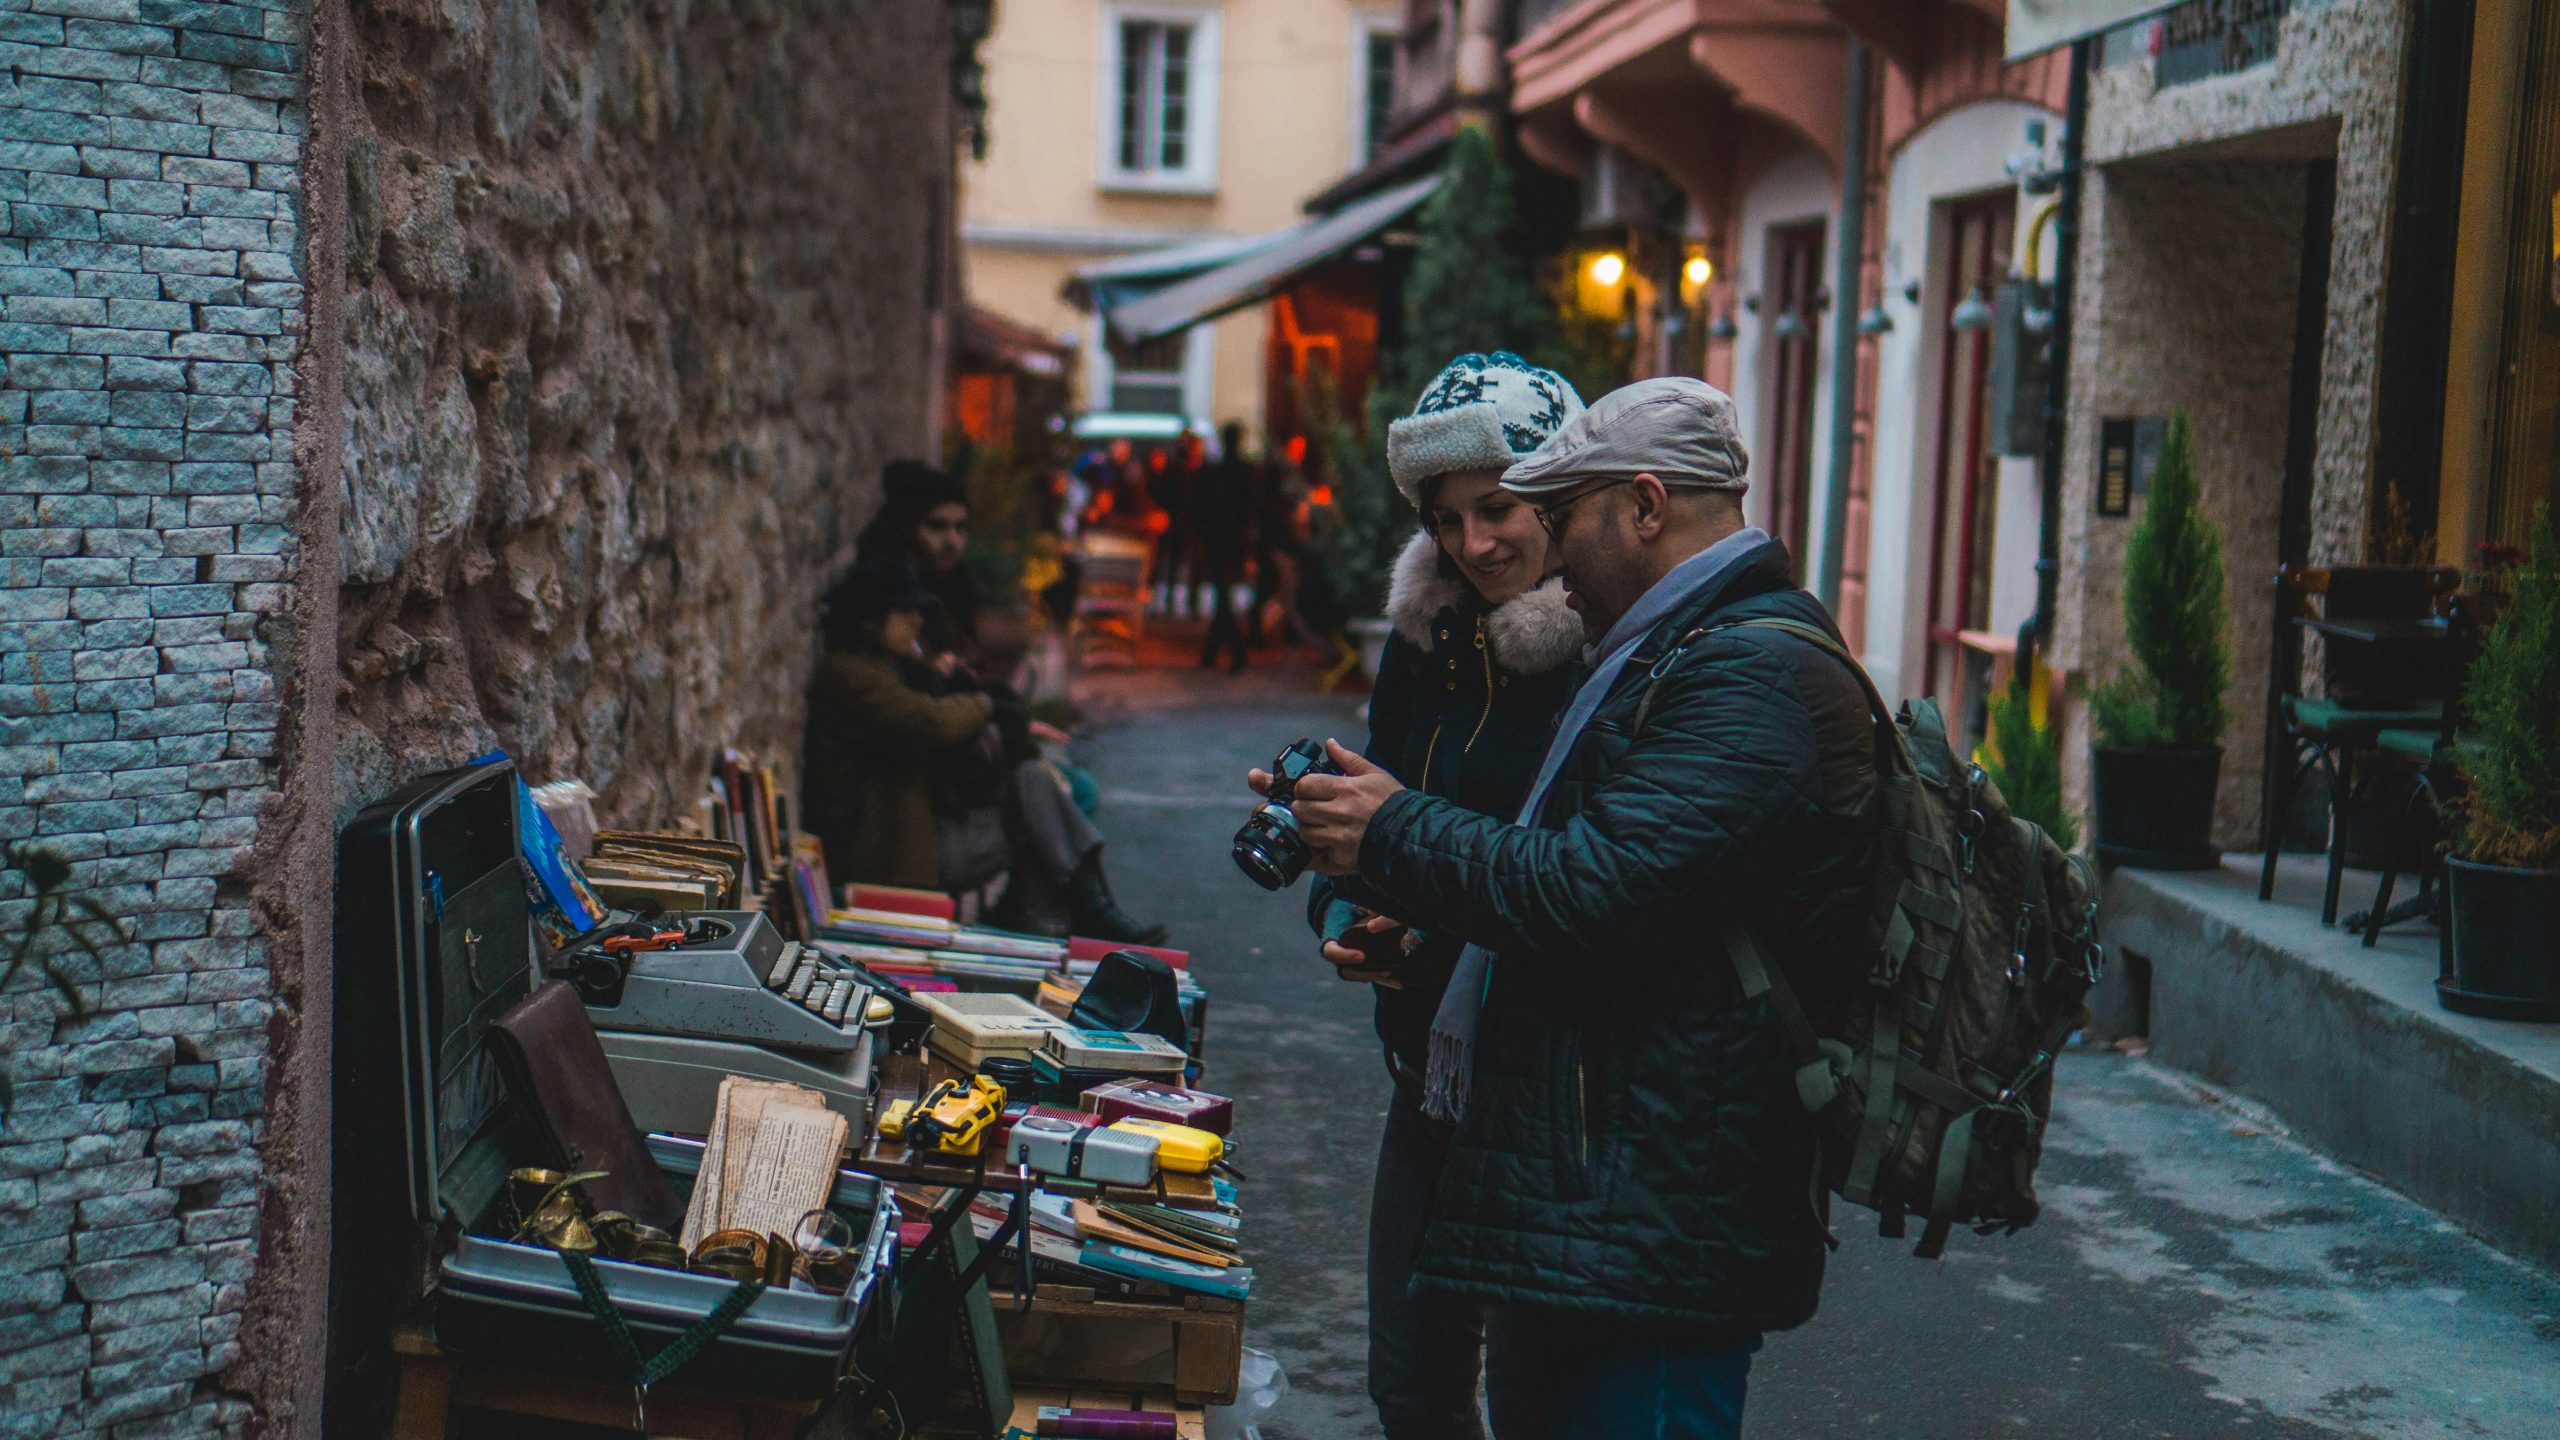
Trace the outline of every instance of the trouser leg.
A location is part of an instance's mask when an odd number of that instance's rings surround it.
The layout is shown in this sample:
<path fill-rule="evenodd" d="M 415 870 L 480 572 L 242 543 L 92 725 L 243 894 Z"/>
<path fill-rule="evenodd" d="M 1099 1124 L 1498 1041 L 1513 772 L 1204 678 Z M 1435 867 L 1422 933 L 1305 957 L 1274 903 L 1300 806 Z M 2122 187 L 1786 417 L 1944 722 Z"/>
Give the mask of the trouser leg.
<path fill-rule="evenodd" d="M 1553 1311 L 1515 1307 L 1488 1317 L 1488 1389 L 1497 1440 L 1739 1440 L 1749 1369 L 1759 1341 L 1685 1335 L 1643 1323 L 1605 1320 Z"/>
<path fill-rule="evenodd" d="M 1214 563 L 1207 567 L 1211 597 L 1211 619 L 1200 662 L 1205 667 L 1213 664 L 1222 647 L 1230 653 L 1232 665 L 1238 669 L 1245 668 L 1248 659 L 1244 632 L 1235 608 L 1233 592 L 1237 579 L 1237 565 Z"/>
<path fill-rule="evenodd" d="M 1369 1235 L 1369 1387 L 1387 1440 L 1479 1440 L 1485 1434 L 1477 1403 L 1478 1378 L 1482 1368 L 1483 1330 L 1477 1307 L 1412 1290 L 1413 1263 L 1448 1149 L 1448 1129 L 1420 1114 L 1418 1090 L 1408 1084 L 1397 1084 L 1380 1144 Z"/>
<path fill-rule="evenodd" d="M 1034 758 L 1016 765 L 1008 784 L 1007 809 L 1013 820 L 1011 835 L 1018 865 L 1025 862 L 1037 866 L 1044 875 L 1063 883 L 1103 847 L 1103 837 L 1093 823 L 1075 804 L 1064 783 L 1048 765 Z"/>

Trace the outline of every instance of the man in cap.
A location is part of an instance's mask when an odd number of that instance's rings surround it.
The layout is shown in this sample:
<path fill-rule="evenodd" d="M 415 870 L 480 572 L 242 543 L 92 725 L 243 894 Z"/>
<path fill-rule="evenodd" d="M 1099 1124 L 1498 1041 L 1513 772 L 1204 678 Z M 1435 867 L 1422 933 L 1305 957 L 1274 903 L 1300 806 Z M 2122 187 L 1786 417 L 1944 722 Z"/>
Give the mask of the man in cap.
<path fill-rule="evenodd" d="M 1729 396 L 1693 378 L 1650 379 L 1605 396 L 1503 475 L 1503 484 L 1536 505 L 1590 640 L 1588 676 L 1568 708 L 1516 824 L 1401 788 L 1348 749 L 1329 747 L 1346 776 L 1300 781 L 1294 809 L 1321 871 L 1356 875 L 1417 925 L 1473 941 L 1434 1024 L 1426 1104 L 1460 1122 L 1417 1267 L 1420 1285 L 1489 1306 L 1488 1393 L 1500 1437 L 1729 1437 L 1737 1434 L 1750 1359 L 1765 1332 L 1801 1325 L 1815 1310 L 1826 1250 L 1815 1130 L 1793 1086 L 1797 1060 L 1762 985 L 1745 985 L 1718 934 L 1730 919 L 1746 925 L 1824 1034 L 1836 1033 L 1868 952 L 1866 915 L 1880 827 L 1875 724 L 1859 677 L 1815 638 L 1838 639 L 1825 607 L 1792 582 L 1785 548 L 1742 520 L 1748 461 Z"/>

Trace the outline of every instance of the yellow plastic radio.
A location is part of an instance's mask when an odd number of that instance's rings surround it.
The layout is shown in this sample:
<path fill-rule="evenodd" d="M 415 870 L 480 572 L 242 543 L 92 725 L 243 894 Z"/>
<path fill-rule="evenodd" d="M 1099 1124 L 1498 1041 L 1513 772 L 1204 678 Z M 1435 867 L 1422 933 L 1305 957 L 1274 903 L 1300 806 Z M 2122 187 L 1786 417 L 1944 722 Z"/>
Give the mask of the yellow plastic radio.
<path fill-rule="evenodd" d="M 1220 1136 L 1201 1129 L 1143 1117 L 1129 1116 L 1114 1122 L 1107 1129 L 1142 1135 L 1157 1141 L 1157 1167 L 1170 1172 L 1195 1174 L 1207 1172 L 1223 1158 L 1225 1146 Z"/>

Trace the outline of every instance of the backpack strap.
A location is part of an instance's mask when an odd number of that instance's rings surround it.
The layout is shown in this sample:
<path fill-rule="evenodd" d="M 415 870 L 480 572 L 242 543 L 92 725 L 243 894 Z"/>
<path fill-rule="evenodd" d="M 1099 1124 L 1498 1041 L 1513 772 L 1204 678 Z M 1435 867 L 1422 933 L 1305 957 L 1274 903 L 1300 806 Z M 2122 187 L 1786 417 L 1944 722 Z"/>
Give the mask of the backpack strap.
<path fill-rule="evenodd" d="M 1798 1063 L 1795 1079 L 1798 1095 L 1809 1115 L 1826 1111 L 1838 1094 L 1839 1081 L 1855 1057 L 1846 1043 L 1819 1038 L 1800 1002 L 1780 972 L 1770 965 L 1738 910 L 1727 909 L 1720 923 L 1721 938 L 1746 1000 L 1767 997 L 1787 1036 Z"/>
<path fill-rule="evenodd" d="M 1863 1067 L 1865 1101 L 1861 1130 L 1841 1193 L 1853 1202 L 1881 1211 L 1880 1231 L 1890 1237 L 1902 1234 L 1898 1200 L 1877 1194 L 1877 1181 L 1898 1109 L 1896 1085 L 1901 1061 L 1902 997 L 1897 985 L 1871 983 L 1868 988 L 1874 1012 L 1869 1050 L 1861 1057 L 1842 1042 L 1815 1036 L 1805 1011 L 1782 976 L 1766 959 L 1739 913 L 1729 913 L 1722 924 L 1725 948 L 1747 998 L 1768 996 L 1787 1032 L 1798 1061 L 1796 1079 L 1799 1097 L 1814 1114 L 1829 1107 L 1843 1076 Z M 1691 644 L 1709 635 L 1742 628 L 1776 629 L 1802 640 L 1838 660 L 1858 680 L 1876 730 L 1880 784 L 1892 784 L 1920 773 L 1890 709 L 1864 668 L 1842 644 L 1818 626 L 1779 617 L 1756 617 L 1688 631 L 1652 665 L 1629 734 L 1640 734 L 1656 688 Z M 1898 915 L 1901 943 L 1887 945 L 1894 968 L 1914 947 L 1909 923 Z"/>

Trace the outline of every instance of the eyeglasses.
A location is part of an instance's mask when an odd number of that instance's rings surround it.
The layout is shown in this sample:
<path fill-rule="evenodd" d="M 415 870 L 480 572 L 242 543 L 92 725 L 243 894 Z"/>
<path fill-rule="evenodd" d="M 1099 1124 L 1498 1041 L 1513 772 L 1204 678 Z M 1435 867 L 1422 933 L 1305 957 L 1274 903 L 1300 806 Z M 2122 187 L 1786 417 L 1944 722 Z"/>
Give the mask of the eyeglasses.
<path fill-rule="evenodd" d="M 1560 527 L 1564 513 L 1571 507 L 1592 496 L 1633 482 L 1634 477 L 1623 477 L 1597 486 L 1553 504 L 1535 507 L 1532 512 L 1550 541 L 1560 538 Z"/>

